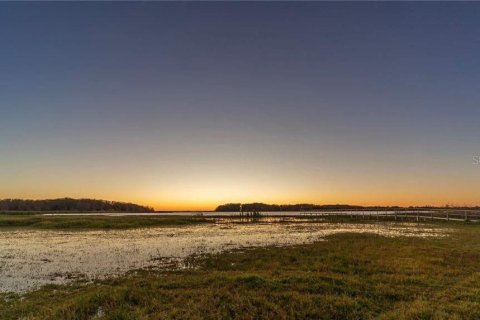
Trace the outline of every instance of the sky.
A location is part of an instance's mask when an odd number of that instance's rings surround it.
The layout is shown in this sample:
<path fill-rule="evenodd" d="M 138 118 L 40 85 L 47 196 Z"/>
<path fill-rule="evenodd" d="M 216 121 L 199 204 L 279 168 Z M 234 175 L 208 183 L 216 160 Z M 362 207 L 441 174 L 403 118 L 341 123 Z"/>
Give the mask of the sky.
<path fill-rule="evenodd" d="M 347 3 L 240 2 L 100 3 L 0 3 L 0 198 L 32 198 L 83 197 L 135 202 L 164 210 L 208 210 L 226 202 L 300 203 L 378 205 L 480 205 L 480 166 L 474 160 L 480 153 L 480 3 Z"/>

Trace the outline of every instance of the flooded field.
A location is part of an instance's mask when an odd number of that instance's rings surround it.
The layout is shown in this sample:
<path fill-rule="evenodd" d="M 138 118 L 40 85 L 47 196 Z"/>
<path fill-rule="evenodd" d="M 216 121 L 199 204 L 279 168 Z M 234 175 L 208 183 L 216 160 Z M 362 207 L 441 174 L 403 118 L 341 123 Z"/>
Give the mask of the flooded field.
<path fill-rule="evenodd" d="M 119 275 L 131 270 L 142 268 L 171 268 L 172 262 L 181 267 L 184 259 L 192 255 L 221 252 L 227 250 L 261 246 L 282 246 L 309 243 L 320 240 L 329 235 L 346 232 L 372 233 L 390 237 L 404 236 L 413 237 L 439 237 L 445 235 L 446 229 L 410 223 L 347 224 L 343 223 L 308 222 L 292 219 L 280 223 L 274 219 L 262 219 L 256 223 L 232 223 L 226 220 L 218 220 L 216 224 L 122 230 L 96 231 L 76 231 L 13 229 L 0 231 L 0 292 L 24 292 L 49 283 L 61 284 L 81 278 L 86 281 Z"/>

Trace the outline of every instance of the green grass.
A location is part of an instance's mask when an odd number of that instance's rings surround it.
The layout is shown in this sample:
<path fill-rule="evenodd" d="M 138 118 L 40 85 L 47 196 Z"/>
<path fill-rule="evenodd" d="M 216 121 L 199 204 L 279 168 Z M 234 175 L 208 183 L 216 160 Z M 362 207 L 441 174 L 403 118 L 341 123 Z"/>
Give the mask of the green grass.
<path fill-rule="evenodd" d="M 250 319 L 480 319 L 480 226 L 460 223 L 441 223 L 453 230 L 451 236 L 439 239 L 389 238 L 365 234 L 340 234 L 329 237 L 327 241 L 293 247 L 272 247 L 193 258 L 188 262 L 198 267 L 191 270 L 163 272 L 141 271 L 119 278 L 88 284 L 78 283 L 66 286 L 48 286 L 23 296 L 9 295 L 0 300 L 0 319 Z"/>
<path fill-rule="evenodd" d="M 0 214 L 0 228 L 24 228 L 47 229 L 122 229 L 148 227 L 171 226 L 176 226 L 203 223 L 208 223 L 209 220 L 199 217 L 163 216 L 92 216 L 66 215 L 57 216 L 33 215 L 6 215 Z"/>

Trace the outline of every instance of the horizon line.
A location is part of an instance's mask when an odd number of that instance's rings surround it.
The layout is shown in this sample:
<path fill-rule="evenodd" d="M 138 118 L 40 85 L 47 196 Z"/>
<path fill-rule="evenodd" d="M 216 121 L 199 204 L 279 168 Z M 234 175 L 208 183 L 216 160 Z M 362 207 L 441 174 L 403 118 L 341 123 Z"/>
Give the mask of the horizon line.
<path fill-rule="evenodd" d="M 191 212 L 200 211 L 211 212 L 216 211 L 218 207 L 229 205 L 251 205 L 256 204 L 268 206 L 309 206 L 328 207 L 341 206 L 361 209 L 362 208 L 444 208 L 479 208 L 480 204 L 466 205 L 453 204 L 437 205 L 428 204 L 418 205 L 409 205 L 387 204 L 389 205 L 375 204 L 366 205 L 352 204 L 347 202 L 343 203 L 328 203 L 304 202 L 278 203 L 273 203 L 258 201 L 230 201 L 216 204 L 213 208 L 195 208 L 195 206 L 183 208 L 164 208 L 158 205 L 154 206 L 133 201 L 125 200 L 112 200 L 99 198 L 77 197 L 79 198 L 65 196 L 67 197 L 37 198 L 18 198 L 12 197 L 0 198 L 0 202 L 7 201 L 39 201 L 70 200 L 91 200 L 136 205 L 151 209 L 155 212 Z"/>

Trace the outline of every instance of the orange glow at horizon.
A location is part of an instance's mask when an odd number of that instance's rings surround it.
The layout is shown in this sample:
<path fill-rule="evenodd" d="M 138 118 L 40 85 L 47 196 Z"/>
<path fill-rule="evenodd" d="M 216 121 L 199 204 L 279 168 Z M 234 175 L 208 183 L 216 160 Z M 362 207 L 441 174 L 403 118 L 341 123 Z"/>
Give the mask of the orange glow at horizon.
<path fill-rule="evenodd" d="M 381 5 L 333 4 L 298 5 L 273 9 L 268 5 L 206 3 L 201 5 L 132 3 L 119 6 L 63 5 L 49 6 L 4 4 L 10 8 L 0 11 L 0 27 L 8 45 L 2 46 L 0 93 L 0 198 L 47 199 L 67 197 L 100 199 L 134 203 L 162 210 L 214 210 L 219 204 L 260 202 L 270 204 L 341 204 L 371 206 L 480 206 L 480 132 L 478 122 L 480 115 L 480 58 L 477 34 L 480 29 L 479 12 L 463 5 L 450 14 L 449 6 L 428 7 L 422 4 L 411 8 Z"/>
<path fill-rule="evenodd" d="M 443 206 L 447 205 L 470 206 L 480 206 L 476 175 L 478 168 L 468 163 L 438 174 L 439 169 L 422 163 L 408 166 L 408 159 L 397 163 L 406 166 L 400 171 L 386 161 L 379 165 L 372 156 L 361 162 L 347 161 L 343 159 L 324 163 L 316 162 L 314 158 L 298 159 L 286 161 L 280 155 L 273 161 L 274 155 L 262 157 L 237 160 L 226 158 L 197 158 L 194 162 L 190 158 L 160 164 L 152 160 L 140 167 L 135 160 L 101 163 L 94 167 L 85 168 L 83 163 L 78 164 L 78 170 L 72 170 L 73 165 L 63 166 L 56 165 L 56 159 L 48 159 L 43 164 L 25 168 L 18 174 L 8 172 L 6 176 L 8 184 L 0 184 L 0 198 L 42 199 L 68 197 L 77 198 L 91 198 L 135 203 L 150 206 L 158 210 L 195 210 L 202 211 L 213 210 L 219 205 L 227 203 L 240 203 L 261 202 L 269 204 L 290 204 L 301 203 L 324 204 L 343 204 L 369 206 Z"/>
<path fill-rule="evenodd" d="M 462 206 L 479 206 L 474 178 L 470 181 L 458 181 L 454 183 L 442 183 L 434 184 L 424 179 L 423 184 L 418 178 L 415 187 L 409 188 L 407 184 L 396 181 L 393 185 L 382 180 L 371 181 L 367 184 L 360 180 L 355 184 L 349 180 L 336 179 L 322 183 L 312 182 L 307 179 L 294 179 L 290 177 L 285 181 L 267 177 L 275 183 L 270 184 L 264 179 L 253 181 L 235 179 L 239 182 L 233 184 L 221 179 L 212 179 L 208 183 L 202 176 L 189 182 L 171 182 L 165 188 L 155 182 L 124 185 L 118 184 L 115 189 L 109 183 L 104 185 L 96 184 L 94 188 L 87 184 L 80 188 L 74 184 L 64 185 L 51 180 L 50 189 L 42 188 L 32 183 L 27 189 L 22 185 L 13 183 L 9 186 L 9 190 L 0 186 L 0 198 L 48 199 L 65 197 L 80 198 L 91 198 L 135 203 L 152 207 L 156 210 L 163 211 L 208 211 L 213 210 L 219 205 L 229 203 L 243 203 L 260 202 L 270 204 L 294 204 L 298 203 L 325 204 L 343 204 L 369 206 L 424 206 L 428 205 L 437 206 L 453 205 Z M 14 186 L 16 192 L 11 192 Z"/>
<path fill-rule="evenodd" d="M 92 198 L 113 201 L 130 202 L 151 207 L 159 211 L 212 211 L 219 205 L 230 203 L 246 203 L 259 202 L 269 204 L 294 204 L 305 203 L 321 205 L 336 204 L 342 204 L 366 206 L 398 206 L 402 207 L 415 206 L 443 206 L 447 205 L 456 206 L 478 206 L 479 203 L 465 197 L 439 197 L 435 195 L 427 195 L 413 194 L 407 195 L 403 194 L 389 195 L 384 194 L 374 195 L 329 195 L 314 197 L 291 197 L 285 198 L 265 197 L 259 196 L 258 198 L 250 197 L 238 198 L 234 196 L 230 197 L 210 197 L 190 199 L 174 198 L 166 199 L 138 197 L 130 197 L 126 196 L 94 194 L 90 195 L 86 194 L 61 194 L 29 195 L 27 194 L 23 196 L 2 196 L 1 198 L 47 199 L 68 197 L 75 198 Z"/>

